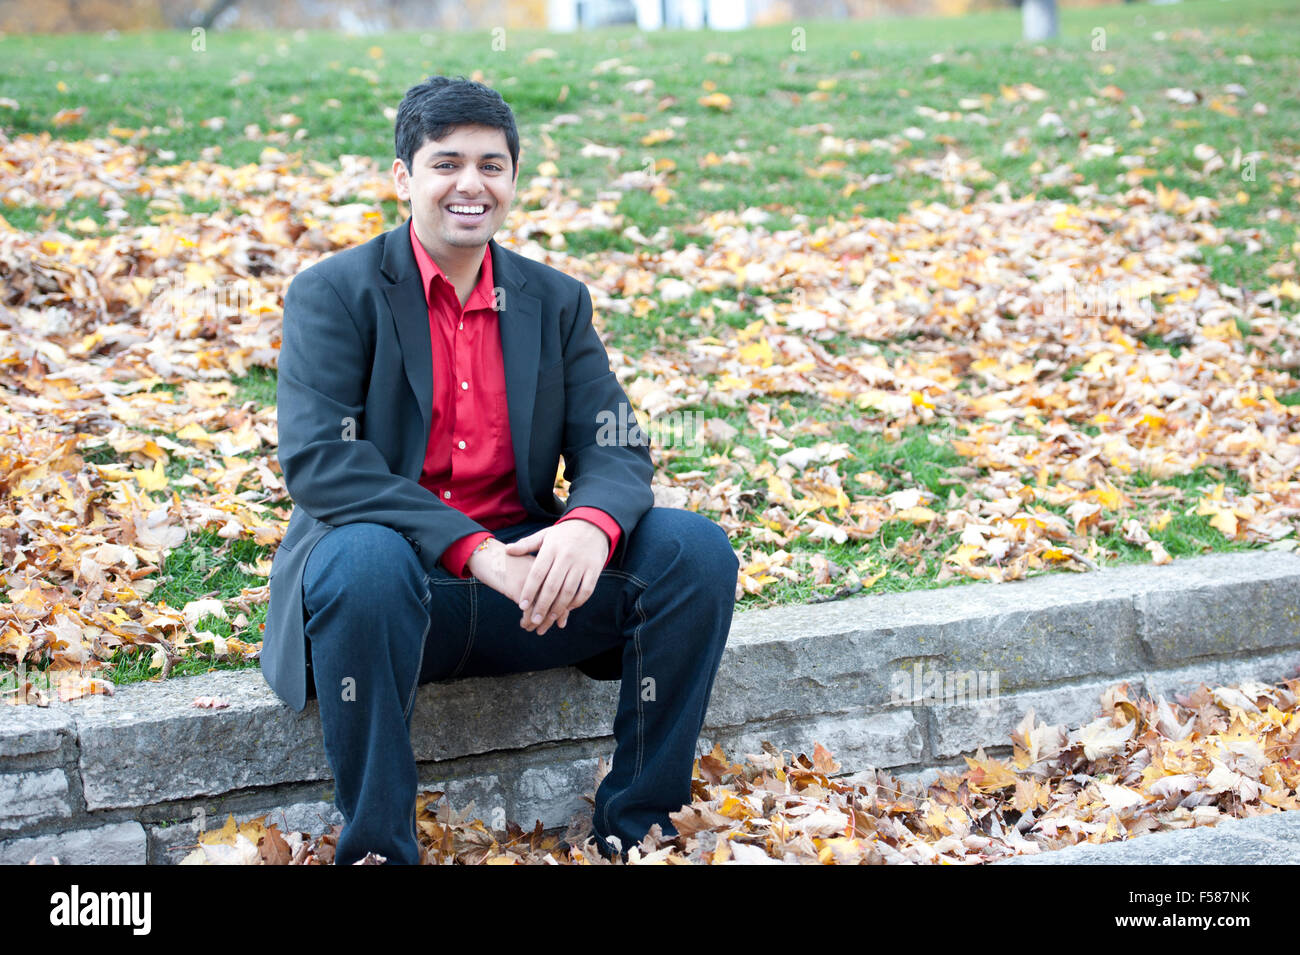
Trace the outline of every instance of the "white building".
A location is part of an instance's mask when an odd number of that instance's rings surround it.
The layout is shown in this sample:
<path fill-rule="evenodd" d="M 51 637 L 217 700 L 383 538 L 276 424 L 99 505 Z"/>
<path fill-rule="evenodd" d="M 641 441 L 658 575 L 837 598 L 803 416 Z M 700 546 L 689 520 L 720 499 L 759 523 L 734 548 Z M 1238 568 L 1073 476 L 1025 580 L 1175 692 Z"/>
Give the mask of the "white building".
<path fill-rule="evenodd" d="M 640 29 L 651 30 L 666 28 L 689 29 L 741 29 L 751 25 L 757 13 L 771 5 L 767 0 L 548 0 L 548 27 L 557 31 L 572 31 L 580 28 L 620 24 L 636 24 Z"/>

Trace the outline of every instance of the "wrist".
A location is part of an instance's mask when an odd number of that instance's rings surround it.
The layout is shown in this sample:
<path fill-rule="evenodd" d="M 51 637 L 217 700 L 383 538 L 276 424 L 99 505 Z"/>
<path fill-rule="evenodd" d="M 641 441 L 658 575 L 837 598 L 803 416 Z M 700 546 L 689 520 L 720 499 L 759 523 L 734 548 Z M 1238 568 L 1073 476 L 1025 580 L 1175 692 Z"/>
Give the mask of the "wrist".
<path fill-rule="evenodd" d="M 490 537 L 484 539 L 471 553 L 466 562 L 465 567 L 472 576 L 482 579 L 492 565 L 494 556 L 503 545 L 496 538 Z"/>

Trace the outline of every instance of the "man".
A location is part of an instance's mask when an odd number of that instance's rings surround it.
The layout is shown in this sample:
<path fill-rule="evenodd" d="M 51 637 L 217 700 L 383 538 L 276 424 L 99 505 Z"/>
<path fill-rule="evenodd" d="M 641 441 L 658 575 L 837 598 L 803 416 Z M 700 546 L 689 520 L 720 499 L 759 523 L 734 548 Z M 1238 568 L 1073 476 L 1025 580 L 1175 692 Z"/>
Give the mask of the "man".
<path fill-rule="evenodd" d="M 286 291 L 278 383 L 279 461 L 295 509 L 273 565 L 261 668 L 273 690 L 296 711 L 304 708 L 309 682 L 319 702 L 325 749 L 345 822 L 335 860 L 346 865 L 373 851 L 395 864 L 420 862 L 415 823 L 417 777 L 409 730 L 417 685 L 431 681 L 577 665 L 592 678 L 621 679 L 612 767 L 597 790 L 593 826 L 601 852 L 625 851 L 657 822 L 672 835 L 668 814 L 688 802 L 695 747 L 731 621 L 738 561 L 724 531 L 699 513 L 653 506 L 653 464 L 642 432 L 633 428 L 622 442 L 608 440 L 608 422 L 633 418 L 595 328 L 590 297 L 583 283 L 503 248 L 491 239 L 514 198 L 520 149 L 513 114 L 497 93 L 478 83 L 434 77 L 408 91 L 397 112 L 393 172 L 397 195 L 412 207 L 408 223 L 302 271 Z M 571 488 L 564 504 L 552 493 L 561 456 Z"/>

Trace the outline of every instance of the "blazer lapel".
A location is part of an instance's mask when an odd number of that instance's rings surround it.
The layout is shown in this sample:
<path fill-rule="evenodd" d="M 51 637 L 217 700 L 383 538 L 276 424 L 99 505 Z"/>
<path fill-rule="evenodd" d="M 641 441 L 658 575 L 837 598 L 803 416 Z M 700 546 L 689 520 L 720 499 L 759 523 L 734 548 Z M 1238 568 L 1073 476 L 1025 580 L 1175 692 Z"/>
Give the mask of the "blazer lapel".
<path fill-rule="evenodd" d="M 385 240 L 381 271 L 392 283 L 382 286 L 396 327 L 405 375 L 416 397 L 423 424 L 422 434 L 428 436 L 431 427 L 432 407 L 432 356 L 427 303 L 419 271 L 410 242 L 410 221 L 390 231 Z M 417 480 L 424 456 L 420 448 L 416 476 Z"/>
<path fill-rule="evenodd" d="M 532 423 L 541 351 L 541 302 L 523 290 L 526 280 L 507 252 L 490 238 L 488 244 L 492 260 L 509 416 L 517 483 L 521 501 L 527 508 L 538 496 L 528 484 Z"/>
<path fill-rule="evenodd" d="M 540 357 L 541 301 L 523 290 L 527 279 L 493 238 L 487 242 L 492 261 L 510 426 L 517 481 L 521 502 L 535 501 L 536 494 L 527 486 L 532 418 Z M 396 326 L 405 375 L 417 398 L 425 436 L 429 433 L 432 417 L 432 360 L 427 301 L 411 245 L 411 219 L 388 233 L 380 270 L 390 282 L 382 287 Z M 417 457 L 422 463 L 424 447 Z"/>

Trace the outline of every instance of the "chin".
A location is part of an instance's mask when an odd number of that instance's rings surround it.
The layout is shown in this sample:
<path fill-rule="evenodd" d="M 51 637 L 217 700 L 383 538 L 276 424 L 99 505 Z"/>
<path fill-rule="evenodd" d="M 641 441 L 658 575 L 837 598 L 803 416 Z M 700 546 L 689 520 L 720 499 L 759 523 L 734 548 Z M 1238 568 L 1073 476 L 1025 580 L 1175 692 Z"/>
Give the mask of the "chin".
<path fill-rule="evenodd" d="M 492 233 L 484 231 L 476 231 L 475 233 L 469 234 L 462 232 L 449 232 L 444 235 L 444 239 L 449 245 L 461 247 L 474 247 L 484 245 Z"/>

